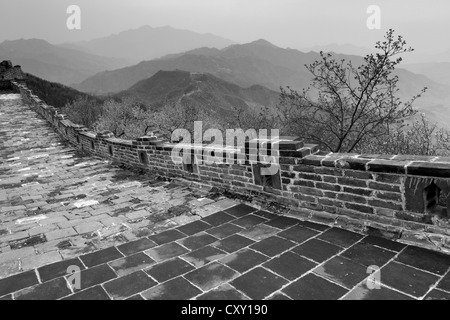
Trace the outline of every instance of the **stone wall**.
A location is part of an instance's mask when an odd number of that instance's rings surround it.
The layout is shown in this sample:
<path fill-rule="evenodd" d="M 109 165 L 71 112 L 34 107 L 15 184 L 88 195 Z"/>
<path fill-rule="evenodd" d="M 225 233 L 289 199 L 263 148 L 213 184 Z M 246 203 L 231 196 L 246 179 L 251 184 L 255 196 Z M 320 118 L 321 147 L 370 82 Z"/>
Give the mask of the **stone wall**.
<path fill-rule="evenodd" d="M 13 87 L 20 91 L 24 100 L 42 116 L 48 120 L 61 135 L 76 147 L 94 155 L 136 168 L 146 169 L 164 177 L 181 179 L 193 184 L 206 185 L 246 197 L 252 201 L 272 207 L 307 220 L 338 226 L 343 228 L 380 236 L 441 251 L 450 252 L 450 158 L 417 156 L 338 154 L 319 151 L 316 145 L 304 144 L 299 138 L 289 137 L 279 144 L 279 171 L 272 176 L 261 175 L 263 165 L 248 161 L 249 145 L 245 148 L 233 150 L 233 158 L 245 153 L 247 161 L 240 164 L 178 164 L 173 162 L 171 154 L 175 144 L 165 142 L 157 136 L 148 136 L 129 141 L 115 138 L 112 133 L 96 133 L 71 122 L 55 108 L 47 105 L 22 84 L 13 81 Z M 198 157 L 207 158 L 202 152 L 203 148 L 198 148 Z"/>

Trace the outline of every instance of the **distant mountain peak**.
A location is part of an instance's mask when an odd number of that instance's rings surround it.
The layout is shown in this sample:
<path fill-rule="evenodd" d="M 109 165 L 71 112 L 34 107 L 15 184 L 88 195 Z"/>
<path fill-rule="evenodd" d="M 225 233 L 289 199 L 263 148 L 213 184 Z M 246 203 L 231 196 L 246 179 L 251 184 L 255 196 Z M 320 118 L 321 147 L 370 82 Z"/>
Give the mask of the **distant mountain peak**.
<path fill-rule="evenodd" d="M 263 46 L 269 47 L 278 48 L 278 47 L 268 41 L 264 39 L 260 39 L 255 41 L 254 41 L 248 44 L 252 45 Z"/>

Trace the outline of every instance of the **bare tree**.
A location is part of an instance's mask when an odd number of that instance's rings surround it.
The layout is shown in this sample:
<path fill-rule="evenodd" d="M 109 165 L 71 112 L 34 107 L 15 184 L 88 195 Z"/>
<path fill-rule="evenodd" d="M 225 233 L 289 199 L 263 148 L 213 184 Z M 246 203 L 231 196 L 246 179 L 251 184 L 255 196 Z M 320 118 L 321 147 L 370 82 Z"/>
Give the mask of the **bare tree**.
<path fill-rule="evenodd" d="M 391 75 L 395 68 L 402 60 L 400 54 L 414 51 L 405 47 L 406 43 L 401 36 L 394 38 L 394 32 L 391 28 L 385 35 L 385 41 L 376 43 L 375 47 L 380 53 L 366 55 L 362 65 L 356 67 L 352 63 L 344 60 L 336 61 L 331 54 L 320 53 L 321 59 L 306 67 L 313 74 L 312 87 L 315 92 L 315 98 L 311 97 L 311 88 L 305 89 L 300 93 L 289 88 L 282 88 L 280 108 L 282 112 L 282 122 L 291 130 L 320 145 L 334 152 L 352 152 L 364 141 L 380 137 L 389 133 L 389 128 L 393 126 L 401 126 L 404 120 L 416 113 L 412 106 L 413 102 L 425 92 L 426 88 L 406 102 L 401 101 L 397 96 L 398 91 L 397 87 L 398 77 Z"/>

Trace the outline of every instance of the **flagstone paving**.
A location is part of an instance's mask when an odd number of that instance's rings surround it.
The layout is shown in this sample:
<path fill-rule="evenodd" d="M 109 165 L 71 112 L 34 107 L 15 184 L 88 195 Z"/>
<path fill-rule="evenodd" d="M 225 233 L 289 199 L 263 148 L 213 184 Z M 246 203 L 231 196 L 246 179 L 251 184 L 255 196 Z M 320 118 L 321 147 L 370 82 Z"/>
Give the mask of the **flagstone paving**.
<path fill-rule="evenodd" d="M 122 169 L 108 162 L 81 154 L 61 140 L 47 123 L 40 119 L 18 100 L 0 100 L 0 270 L 0 300 L 43 299 L 98 300 L 121 299 L 283 299 L 450 299 L 450 256 L 370 236 L 283 216 L 225 198 L 208 198 L 208 191 L 191 188 L 175 182 L 161 181 L 146 174 Z M 381 287 L 375 289 L 373 279 L 380 279 Z"/>

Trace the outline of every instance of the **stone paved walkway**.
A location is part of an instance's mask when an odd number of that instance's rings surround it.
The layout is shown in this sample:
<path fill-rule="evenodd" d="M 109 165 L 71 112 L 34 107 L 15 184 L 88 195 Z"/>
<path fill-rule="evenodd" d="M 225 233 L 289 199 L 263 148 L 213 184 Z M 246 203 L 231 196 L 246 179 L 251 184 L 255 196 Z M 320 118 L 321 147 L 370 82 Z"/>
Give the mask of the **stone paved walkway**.
<path fill-rule="evenodd" d="M 118 168 L 107 162 L 82 155 L 60 140 L 51 128 L 18 100 L 2 100 L 0 95 L 0 275 L 0 300 L 39 299 L 420 299 L 450 299 L 450 256 L 385 240 L 275 214 L 227 199 L 209 199 L 207 193 Z M 368 289 L 369 265 L 381 268 L 371 277 L 379 278 L 382 284 L 380 289 Z M 80 290 L 73 287 L 73 279 L 80 279 Z M 68 269 L 75 266 L 80 272 L 68 275 Z"/>

